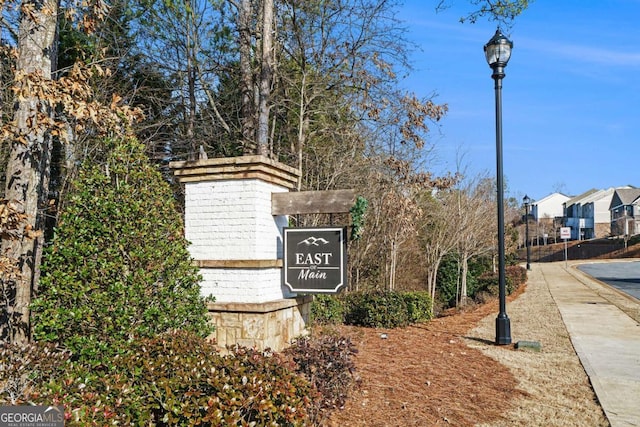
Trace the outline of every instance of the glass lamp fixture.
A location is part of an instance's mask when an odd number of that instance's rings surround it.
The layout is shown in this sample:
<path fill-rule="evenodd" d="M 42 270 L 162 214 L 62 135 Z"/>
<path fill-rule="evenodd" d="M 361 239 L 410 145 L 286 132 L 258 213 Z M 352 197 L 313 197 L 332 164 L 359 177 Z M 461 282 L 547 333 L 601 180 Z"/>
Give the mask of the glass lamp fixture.
<path fill-rule="evenodd" d="M 488 63 L 491 68 L 500 67 L 505 67 L 510 59 L 513 43 L 505 36 L 501 32 L 498 27 L 495 34 L 484 47 L 485 56 Z"/>

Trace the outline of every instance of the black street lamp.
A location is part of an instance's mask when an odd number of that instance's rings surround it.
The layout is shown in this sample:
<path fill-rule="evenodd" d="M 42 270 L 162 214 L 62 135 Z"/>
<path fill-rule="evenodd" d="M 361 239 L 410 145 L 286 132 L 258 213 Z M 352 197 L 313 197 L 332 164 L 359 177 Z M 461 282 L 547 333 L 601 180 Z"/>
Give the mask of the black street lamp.
<path fill-rule="evenodd" d="M 528 225 L 529 221 L 529 208 L 531 200 L 526 194 L 523 199 L 525 210 L 525 237 L 525 241 L 527 261 L 526 266 L 527 270 L 531 270 L 530 263 L 530 256 L 529 233 L 529 229 Z"/>
<path fill-rule="evenodd" d="M 506 345 L 511 343 L 510 321 L 506 312 L 506 293 L 505 260 L 504 221 L 504 193 L 502 155 L 502 111 L 501 98 L 502 80 L 505 75 L 504 70 L 510 58 L 513 43 L 502 34 L 499 27 L 495 34 L 484 47 L 486 59 L 493 72 L 492 77 L 495 82 L 496 131 L 497 179 L 498 243 L 499 269 L 499 313 L 496 319 L 496 337 L 495 344 L 500 345 Z"/>

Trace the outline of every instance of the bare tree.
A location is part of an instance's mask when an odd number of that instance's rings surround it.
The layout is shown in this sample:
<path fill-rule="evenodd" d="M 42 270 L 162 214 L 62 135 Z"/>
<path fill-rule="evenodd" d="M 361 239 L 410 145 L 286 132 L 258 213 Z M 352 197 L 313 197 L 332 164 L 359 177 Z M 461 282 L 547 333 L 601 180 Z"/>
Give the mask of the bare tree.
<path fill-rule="evenodd" d="M 403 158 L 402 151 L 412 147 L 424 147 L 429 123 L 439 120 L 446 111 L 446 106 L 437 105 L 429 99 L 418 99 L 415 95 L 398 90 L 399 75 L 411 68 L 406 56 L 412 45 L 406 40 L 403 27 L 395 17 L 396 2 L 392 0 L 330 1 L 308 0 L 285 0 L 279 15 L 278 67 L 274 97 L 274 110 L 290 124 L 281 126 L 273 141 L 274 147 L 286 148 L 294 157 L 299 168 L 314 166 L 310 163 L 303 164 L 304 158 L 318 141 L 346 141 L 341 135 L 357 133 L 364 136 L 371 154 Z"/>
<path fill-rule="evenodd" d="M 458 297 L 457 302 L 464 307 L 468 294 L 467 287 L 468 265 L 470 259 L 490 253 L 494 250 L 495 244 L 496 217 L 492 181 L 483 174 L 475 178 L 462 183 L 455 189 L 455 198 L 456 204 L 455 221 L 458 227 L 458 239 L 456 248 L 460 264 Z"/>
<path fill-rule="evenodd" d="M 456 192 L 447 189 L 421 195 L 420 203 L 423 214 L 418 220 L 421 246 L 425 255 L 427 275 L 427 290 L 431 293 L 432 301 L 435 301 L 438 271 L 441 263 L 448 254 L 455 250 L 460 238 L 460 230 L 455 220 L 456 200 Z"/>
<path fill-rule="evenodd" d="M 232 132 L 232 126 L 223 115 L 216 94 L 216 89 L 220 78 L 233 55 L 232 42 L 229 35 L 231 23 L 227 18 L 227 5 L 222 2 L 211 2 L 207 0 L 181 0 L 168 2 L 153 2 L 153 7 L 141 12 L 136 24 L 140 26 L 136 33 L 137 43 L 128 55 L 141 57 L 159 71 L 165 80 L 172 82 L 172 87 L 165 103 L 172 107 L 154 119 L 163 122 L 156 125 L 169 130 L 169 134 L 159 139 L 156 135 L 154 143 L 169 146 L 176 158 L 194 158 L 200 146 L 207 143 L 203 135 L 216 135 L 210 128 L 218 128 L 218 141 L 224 133 L 228 139 Z M 243 1 L 241 8 L 247 6 L 251 14 L 251 1 Z M 245 36 L 244 27 L 240 27 L 240 39 Z M 240 12 L 238 21 L 245 16 Z"/>
<path fill-rule="evenodd" d="M 415 194 L 418 188 L 410 183 L 393 182 L 387 173 L 378 172 L 376 188 L 369 191 L 371 209 L 367 216 L 369 237 L 365 240 L 367 244 L 360 255 L 366 257 L 368 250 L 376 254 L 375 263 L 382 269 L 384 274 L 380 277 L 383 286 L 389 290 L 395 290 L 397 286 L 397 273 L 399 265 L 399 256 L 406 241 L 416 235 L 417 225 L 416 219 L 420 217 L 421 213 L 420 208 L 416 202 Z"/>

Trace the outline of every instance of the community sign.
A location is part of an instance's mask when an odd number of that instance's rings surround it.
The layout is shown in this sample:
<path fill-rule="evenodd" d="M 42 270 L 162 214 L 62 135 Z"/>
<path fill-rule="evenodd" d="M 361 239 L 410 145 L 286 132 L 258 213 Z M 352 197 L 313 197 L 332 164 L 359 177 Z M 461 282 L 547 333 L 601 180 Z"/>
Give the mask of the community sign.
<path fill-rule="evenodd" d="M 333 294 L 338 292 L 346 284 L 347 266 L 347 243 L 345 227 L 326 227 L 322 228 L 284 228 L 284 284 L 290 288 L 293 293 L 318 293 Z"/>

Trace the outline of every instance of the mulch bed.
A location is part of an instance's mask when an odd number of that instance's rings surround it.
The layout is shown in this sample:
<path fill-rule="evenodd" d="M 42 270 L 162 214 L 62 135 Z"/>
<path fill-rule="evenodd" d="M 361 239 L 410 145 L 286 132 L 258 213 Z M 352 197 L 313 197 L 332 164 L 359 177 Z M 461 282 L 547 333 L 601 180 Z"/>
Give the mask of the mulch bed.
<path fill-rule="evenodd" d="M 478 350 L 467 347 L 463 339 L 479 320 L 498 310 L 497 300 L 462 312 L 452 312 L 427 324 L 389 330 L 352 327 L 342 327 L 341 332 L 351 338 L 357 345 L 359 352 L 355 359 L 359 385 L 352 391 L 344 408 L 335 411 L 328 422 L 327 426 L 442 426 L 447 425 L 468 426 L 499 419 L 513 401 L 525 393 L 516 388 L 517 382 L 507 367 L 484 355 Z M 508 300 L 516 298 L 526 288 L 522 285 Z"/>

